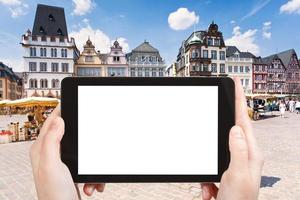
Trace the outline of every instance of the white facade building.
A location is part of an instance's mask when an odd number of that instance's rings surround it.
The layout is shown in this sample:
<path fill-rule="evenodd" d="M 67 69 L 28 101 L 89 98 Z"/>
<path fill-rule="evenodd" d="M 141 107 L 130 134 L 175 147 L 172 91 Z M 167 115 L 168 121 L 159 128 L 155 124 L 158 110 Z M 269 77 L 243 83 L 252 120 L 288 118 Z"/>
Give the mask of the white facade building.
<path fill-rule="evenodd" d="M 242 85 L 246 94 L 251 94 L 252 92 L 252 67 L 255 57 L 252 53 L 248 52 L 241 52 L 237 47 L 233 46 L 229 46 L 227 47 L 226 58 L 226 73 L 227 73 L 229 77 L 239 77 Z"/>
<path fill-rule="evenodd" d="M 23 51 L 24 68 L 24 84 L 25 96 L 29 97 L 33 96 L 52 97 L 60 98 L 60 91 L 61 81 L 66 77 L 71 77 L 74 73 L 74 60 L 78 57 L 79 53 L 77 49 L 73 38 L 69 39 L 68 37 L 67 28 L 65 21 L 64 9 L 61 8 L 43 5 L 38 5 L 35 21 L 32 34 L 28 29 L 26 34 L 22 36 L 22 40 L 21 42 L 24 52 Z"/>

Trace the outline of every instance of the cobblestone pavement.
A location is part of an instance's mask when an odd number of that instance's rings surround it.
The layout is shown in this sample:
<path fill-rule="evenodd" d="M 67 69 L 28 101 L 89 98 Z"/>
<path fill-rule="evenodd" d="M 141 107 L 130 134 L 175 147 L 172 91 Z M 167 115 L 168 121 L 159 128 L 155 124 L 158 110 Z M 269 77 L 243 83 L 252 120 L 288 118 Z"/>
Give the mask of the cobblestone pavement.
<path fill-rule="evenodd" d="M 264 200 L 275 199 L 294 200 L 300 198 L 300 115 L 292 114 L 288 113 L 285 119 L 279 117 L 271 118 L 255 122 L 253 122 L 256 137 L 265 155 L 265 168 L 264 166 L 260 195 L 260 199 Z M 4 145 L 0 145 L 0 200 L 32 200 L 36 198 L 28 153 L 31 142 L 23 142 Z M 89 198 L 84 196 L 83 199 L 116 200 L 173 200 L 201 200 L 201 190 L 199 184 L 191 184 L 187 183 L 183 184 L 173 183 L 168 184 L 107 184 L 104 193 L 95 195 Z M 4 119 L 0 117 L 0 123 Z"/>

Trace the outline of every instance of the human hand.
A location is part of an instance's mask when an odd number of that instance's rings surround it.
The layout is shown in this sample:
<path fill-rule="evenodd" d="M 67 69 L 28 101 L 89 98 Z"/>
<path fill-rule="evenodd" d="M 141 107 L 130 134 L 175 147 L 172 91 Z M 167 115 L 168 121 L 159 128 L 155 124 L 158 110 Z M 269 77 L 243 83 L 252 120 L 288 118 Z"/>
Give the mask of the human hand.
<path fill-rule="evenodd" d="M 61 161 L 60 154 L 60 143 L 62 138 L 64 134 L 64 122 L 60 115 L 60 105 L 58 105 L 45 122 L 36 141 L 33 144 L 30 150 L 30 155 L 33 172 L 34 180 L 38 197 L 39 200 L 77 200 L 81 199 L 78 187 L 74 183 L 71 176 L 70 172 L 66 165 Z M 84 184 L 83 190 L 86 195 L 91 196 L 95 189 L 101 193 L 104 189 L 104 184 Z"/>
<path fill-rule="evenodd" d="M 241 83 L 239 78 L 235 78 L 235 93 L 236 125 L 230 130 L 229 142 L 230 156 L 231 158 L 229 167 L 222 177 L 219 187 L 212 183 L 202 183 L 202 196 L 203 200 L 211 200 L 213 197 L 218 200 L 257 200 L 260 186 L 262 166 L 263 166 L 263 156 L 258 146 L 255 138 L 253 134 L 252 126 L 248 116 L 246 101 Z"/>

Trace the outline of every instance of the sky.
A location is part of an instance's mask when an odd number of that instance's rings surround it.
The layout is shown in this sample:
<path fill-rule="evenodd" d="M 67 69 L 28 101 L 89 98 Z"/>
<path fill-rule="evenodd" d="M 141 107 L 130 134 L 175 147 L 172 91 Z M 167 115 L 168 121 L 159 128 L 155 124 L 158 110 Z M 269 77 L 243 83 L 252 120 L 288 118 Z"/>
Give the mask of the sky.
<path fill-rule="evenodd" d="M 159 50 L 167 65 L 175 61 L 177 54 L 182 42 L 195 30 L 207 30 L 209 24 L 213 21 L 219 25 L 219 29 L 223 34 L 226 45 L 235 45 L 243 51 L 247 51 L 262 57 L 282 51 L 293 48 L 300 54 L 300 0 L 207 0 L 62 0 L 0 0 L 0 61 L 12 67 L 14 71 L 23 71 L 22 57 L 23 50 L 20 44 L 21 37 L 28 29 L 32 30 L 37 3 L 65 7 L 69 36 L 75 38 L 77 47 L 81 50 L 84 43 L 90 37 L 97 49 L 104 53 L 108 51 L 112 43 L 116 39 L 120 42 L 126 52 L 130 51 L 146 40 L 152 45 Z"/>

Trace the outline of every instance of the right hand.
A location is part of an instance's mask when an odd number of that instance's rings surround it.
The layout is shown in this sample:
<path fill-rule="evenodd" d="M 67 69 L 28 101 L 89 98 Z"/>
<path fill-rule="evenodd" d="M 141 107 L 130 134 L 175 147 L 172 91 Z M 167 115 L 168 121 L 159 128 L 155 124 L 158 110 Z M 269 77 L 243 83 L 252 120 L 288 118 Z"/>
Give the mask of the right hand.
<path fill-rule="evenodd" d="M 209 200 L 213 197 L 218 200 L 257 200 L 261 181 L 261 173 L 264 159 L 253 134 L 252 126 L 248 116 L 246 101 L 240 79 L 235 78 L 236 95 L 235 99 L 236 103 L 235 107 L 236 111 L 236 125 L 231 129 L 229 139 L 229 144 L 231 160 L 228 170 L 223 174 L 219 188 L 213 183 L 205 183 L 201 184 L 202 188 L 202 196 L 203 200 Z"/>

